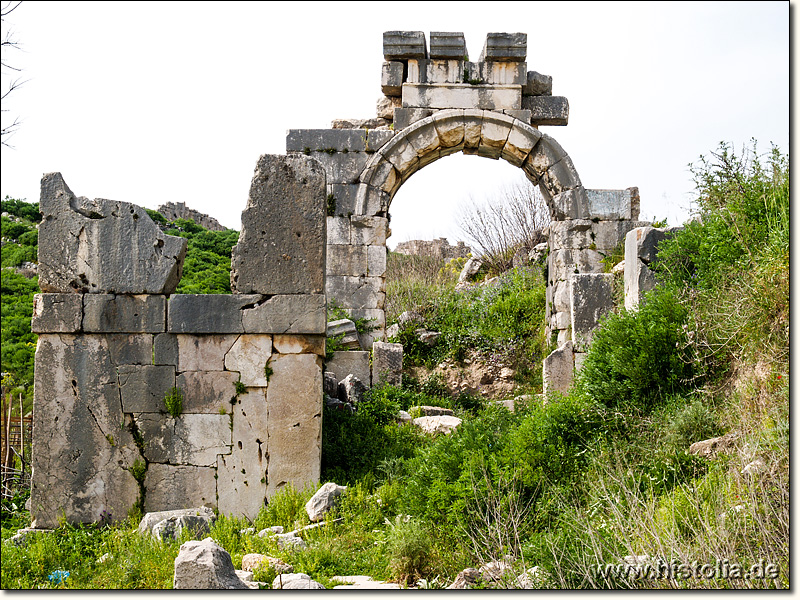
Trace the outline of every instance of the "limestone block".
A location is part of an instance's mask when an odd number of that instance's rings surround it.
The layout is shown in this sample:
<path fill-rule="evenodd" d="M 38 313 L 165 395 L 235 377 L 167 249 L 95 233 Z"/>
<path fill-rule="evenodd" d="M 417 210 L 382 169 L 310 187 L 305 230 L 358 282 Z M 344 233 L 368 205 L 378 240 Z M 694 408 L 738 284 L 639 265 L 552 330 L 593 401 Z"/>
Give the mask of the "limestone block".
<path fill-rule="evenodd" d="M 499 158 L 505 145 L 512 128 L 513 123 L 513 119 L 504 115 L 493 115 L 485 114 L 482 122 L 481 131 L 481 138 L 478 150 L 478 155 L 495 159 Z"/>
<path fill-rule="evenodd" d="M 385 246 L 377 245 L 367 246 L 367 274 L 371 277 L 385 277 L 387 265 L 387 250 Z"/>
<path fill-rule="evenodd" d="M 219 415 L 221 409 L 227 409 L 232 399 L 236 394 L 235 384 L 239 379 L 239 373 L 226 371 L 185 371 L 177 375 L 176 382 L 178 388 L 183 392 L 183 414 L 198 414 L 202 413 Z"/>
<path fill-rule="evenodd" d="M 552 76 L 544 75 L 534 71 L 528 71 L 526 75 L 526 81 L 523 87 L 522 92 L 524 96 L 548 96 L 552 94 Z"/>
<path fill-rule="evenodd" d="M 550 272 L 550 276 L 553 281 L 560 279 L 566 280 L 574 273 L 602 273 L 603 269 L 602 260 L 602 256 L 597 251 L 590 249 L 583 249 L 579 250 L 569 249 L 552 250 L 548 256 L 548 268 Z"/>
<path fill-rule="evenodd" d="M 324 292 L 326 230 L 326 181 L 322 166 L 316 160 L 300 155 L 283 156 L 263 155 L 259 160 L 252 180 L 247 206 L 242 214 L 242 228 L 237 245 L 232 249 L 231 276 L 231 289 L 237 294 L 311 294 Z M 347 156 L 366 156 L 349 152 Z"/>
<path fill-rule="evenodd" d="M 442 434 L 447 435 L 451 433 L 462 423 L 462 419 L 454 416 L 444 415 L 438 416 L 426 416 L 415 418 L 412 422 L 414 426 L 418 427 L 428 434 Z"/>
<path fill-rule="evenodd" d="M 325 356 L 325 337 L 312 335 L 275 335 L 273 341 L 273 347 L 276 352 L 282 354 L 316 354 L 320 356 Z"/>
<path fill-rule="evenodd" d="M 434 120 L 433 124 L 437 131 L 440 142 L 440 147 L 445 148 L 458 148 L 463 147 L 464 137 L 464 111 L 460 110 L 448 110 L 437 114 L 437 118 Z"/>
<path fill-rule="evenodd" d="M 34 294 L 33 303 L 33 313 L 30 330 L 34 333 L 75 333 L 80 331 L 82 326 L 83 312 L 82 295 L 71 293 L 56 293 L 54 294 Z"/>
<path fill-rule="evenodd" d="M 348 349 L 361 350 L 357 334 L 357 330 L 354 322 L 349 319 L 340 319 L 328 322 L 327 327 L 326 337 L 330 339 L 337 338 L 339 347 L 344 347 Z"/>
<path fill-rule="evenodd" d="M 516 109 L 522 109 L 521 85 L 483 85 L 459 84 L 417 84 L 405 83 L 402 90 L 403 108 L 452 109 L 467 109 L 471 108 L 491 110 Z"/>
<path fill-rule="evenodd" d="M 384 309 L 385 295 L 383 288 L 383 279 L 378 277 L 356 277 L 333 275 L 328 275 L 326 284 L 329 297 L 337 299 L 347 299 L 347 305 L 352 308 L 375 309 Z"/>
<path fill-rule="evenodd" d="M 336 504 L 336 499 L 348 489 L 344 486 L 340 486 L 332 482 L 327 482 L 319 489 L 305 505 L 305 510 L 311 522 L 319 522 L 324 518 L 326 513 L 333 509 Z"/>
<path fill-rule="evenodd" d="M 145 487 L 147 491 L 145 498 L 145 510 L 149 512 L 173 510 L 179 507 L 206 506 L 211 507 L 216 507 L 216 490 L 215 469 L 210 467 L 180 466 L 155 463 L 150 463 L 145 478 Z"/>
<path fill-rule="evenodd" d="M 368 272 L 368 246 L 358 245 L 329 244 L 327 248 L 327 257 L 328 273 L 339 275 L 356 276 L 366 276 Z"/>
<path fill-rule="evenodd" d="M 527 33 L 488 33 L 486 39 L 483 49 L 480 56 L 480 61 L 517 61 L 521 62 L 525 61 L 527 54 Z"/>
<path fill-rule="evenodd" d="M 393 165 L 402 178 L 418 169 L 419 157 L 416 148 L 412 145 L 403 137 L 397 137 L 381 149 L 379 153 L 389 162 Z M 375 186 L 375 179 L 373 178 L 370 183 Z M 383 188 L 386 192 L 390 190 Z"/>
<path fill-rule="evenodd" d="M 321 445 L 322 385 L 322 362 L 320 357 L 309 354 L 278 355 L 271 362 L 273 373 L 267 391 L 267 424 L 269 457 L 267 491 L 269 497 L 290 482 L 297 489 L 318 481 L 320 476 Z"/>
<path fill-rule="evenodd" d="M 370 163 L 360 175 L 360 181 L 367 183 L 372 187 L 386 194 L 393 195 L 399 187 L 401 183 L 401 175 L 397 170 L 392 162 L 386 159 L 382 152 L 389 152 L 390 144 L 387 144 L 370 162 Z M 363 206 L 360 191 L 357 197 L 357 204 L 360 209 Z M 403 147 L 407 150 L 412 149 L 407 143 L 403 142 Z M 412 158 L 410 151 L 405 158 Z M 391 145 L 393 148 L 396 144 Z"/>
<path fill-rule="evenodd" d="M 112 363 L 116 365 L 148 365 L 153 364 L 153 342 L 154 336 L 151 334 L 107 334 L 104 336 L 110 352 Z"/>
<path fill-rule="evenodd" d="M 606 221 L 592 222 L 591 231 L 593 235 L 592 240 L 599 251 L 607 253 L 616 248 L 620 243 L 624 241 L 628 232 L 638 227 L 643 227 L 649 225 L 648 222 L 625 220 L 616 220 L 614 221 Z"/>
<path fill-rule="evenodd" d="M 591 217 L 606 220 L 637 220 L 639 215 L 639 199 L 638 188 L 629 188 L 625 190 L 586 190 L 588 202 L 588 210 Z"/>
<path fill-rule="evenodd" d="M 266 389 L 248 388 L 247 393 L 240 395 L 233 409 L 232 451 L 230 455 L 220 456 L 217 464 L 218 472 L 217 488 L 219 509 L 222 514 L 243 517 L 253 520 L 264 505 L 267 492 L 268 435 Z"/>
<path fill-rule="evenodd" d="M 623 277 L 624 281 L 625 309 L 629 310 L 633 310 L 637 309 L 646 292 L 656 288 L 657 282 L 654 274 L 648 266 L 640 260 L 636 260 L 629 262 L 627 259 L 627 244 L 626 247 L 626 258 Z M 634 232 L 630 232 L 629 236 Z"/>
<path fill-rule="evenodd" d="M 265 372 L 265 367 L 272 354 L 272 336 L 263 334 L 246 334 L 240 336 L 225 356 L 224 363 L 226 371 L 234 371 L 239 373 L 241 383 L 248 387 L 259 386 L 266 387 L 267 379 Z"/>
<path fill-rule="evenodd" d="M 372 378 L 373 385 L 377 385 L 381 383 L 385 383 L 398 386 L 402 385 L 403 346 L 400 344 L 377 341 L 373 343 Z"/>
<path fill-rule="evenodd" d="M 466 45 L 463 32 L 432 32 L 430 34 L 430 50 L 429 55 L 431 59 L 455 59 L 462 60 L 467 54 Z"/>
<path fill-rule="evenodd" d="M 387 235 L 388 223 L 388 219 L 384 217 L 372 217 L 358 216 L 354 215 L 351 219 L 351 244 L 356 245 L 374 245 L 385 246 Z"/>
<path fill-rule="evenodd" d="M 528 127 L 521 127 L 515 121 L 509 133 L 501 154 L 504 159 L 516 166 L 521 167 L 534 147 L 541 138 L 541 134 L 535 129 Z"/>
<path fill-rule="evenodd" d="M 548 204 L 551 214 L 551 218 L 555 221 L 565 219 L 590 219 L 590 214 L 588 208 L 588 201 L 586 190 L 581 186 L 565 191 L 560 194 L 553 196 Z"/>
<path fill-rule="evenodd" d="M 243 312 L 242 322 L 245 333 L 305 334 L 324 334 L 326 327 L 326 298 L 324 294 L 306 294 L 302 295 L 275 295 L 251 308 L 246 308 Z"/>
<path fill-rule="evenodd" d="M 576 188 L 581 186 L 580 178 L 569 156 L 566 156 L 557 163 L 553 165 L 543 174 L 541 182 L 551 196 L 556 196 L 567 190 Z"/>
<path fill-rule="evenodd" d="M 337 382 L 344 380 L 348 375 L 353 374 L 368 387 L 370 386 L 371 377 L 370 366 L 370 357 L 368 351 L 337 351 L 333 353 L 333 358 L 326 362 L 326 371 L 330 372 L 334 374 Z"/>
<path fill-rule="evenodd" d="M 368 323 L 373 329 L 363 334 L 359 334 L 359 340 L 362 348 L 368 348 L 372 347 L 373 341 L 384 339 L 385 323 L 385 312 L 381 309 L 350 309 L 348 311 L 352 318 L 358 318 L 367 319 Z"/>
<path fill-rule="evenodd" d="M 182 414 L 178 417 L 161 414 L 141 413 L 133 416 L 144 443 L 144 454 L 150 464 L 155 463 L 177 465 L 206 466 L 216 466 L 217 455 L 231 453 L 231 438 L 230 419 L 227 414 Z"/>
<path fill-rule="evenodd" d="M 545 395 L 551 392 L 558 392 L 566 394 L 571 386 L 573 378 L 574 364 L 572 341 L 567 341 L 562 344 L 547 357 L 543 360 L 543 390 Z"/>
<path fill-rule="evenodd" d="M 406 128 L 416 122 L 424 118 L 429 116 L 435 112 L 433 109 L 413 108 L 406 108 L 403 107 L 394 109 L 394 128 L 395 132 L 399 131 Z"/>
<path fill-rule="evenodd" d="M 526 124 L 530 124 L 531 120 L 531 114 L 530 110 L 524 109 L 507 109 L 502 111 L 503 113 L 508 115 Z"/>
<path fill-rule="evenodd" d="M 403 62 L 391 61 L 382 63 L 381 84 L 382 93 L 387 96 L 398 97 L 401 95 L 401 90 L 403 82 Z"/>
<path fill-rule="evenodd" d="M 326 220 L 327 226 L 327 242 L 330 244 L 350 244 L 350 219 L 346 217 L 332 217 L 328 216 Z"/>
<path fill-rule="evenodd" d="M 328 200 L 332 194 L 335 200 L 335 205 L 334 214 L 330 215 L 330 209 L 328 213 L 330 216 L 344 217 L 357 212 L 356 203 L 358 184 L 327 184 L 328 196 Z M 332 243 L 329 238 L 327 243 Z"/>
<path fill-rule="evenodd" d="M 480 143 L 481 130 L 484 111 L 476 109 L 465 109 L 463 114 L 464 124 L 464 134 L 463 151 L 467 154 L 475 154 Z"/>
<path fill-rule="evenodd" d="M 492 61 L 478 63 L 479 67 L 480 78 L 483 83 L 494 85 L 526 85 L 527 81 L 526 71 L 527 67 L 525 62 Z"/>
<path fill-rule="evenodd" d="M 121 365 L 116 368 L 123 410 L 126 413 L 156 413 L 164 410 L 164 397 L 176 383 L 175 366 L 135 365 Z"/>
<path fill-rule="evenodd" d="M 153 356 L 153 364 L 158 365 L 172 365 L 177 367 L 178 363 L 178 338 L 182 337 L 175 334 L 165 333 L 153 336 L 153 346 L 152 350 Z"/>
<path fill-rule="evenodd" d="M 535 125 L 567 125 L 569 116 L 569 103 L 565 96 L 523 96 L 521 103 L 521 108 L 531 110 L 531 123 Z"/>
<path fill-rule="evenodd" d="M 463 60 L 458 59 L 442 60 L 431 60 L 425 61 L 419 61 L 420 63 L 425 62 L 425 76 L 424 81 L 421 76 L 419 83 L 461 83 L 463 80 Z"/>
<path fill-rule="evenodd" d="M 354 213 L 361 216 L 386 216 L 391 199 L 390 195 L 380 189 L 367 184 L 361 183 L 358 188 Z"/>
<path fill-rule="evenodd" d="M 373 151 L 393 137 L 393 131 L 368 131 L 364 129 L 291 129 L 287 131 L 286 152 L 311 152 L 314 158 L 318 158 L 318 153 L 327 153 L 333 151 L 363 153 L 369 150 Z"/>
<path fill-rule="evenodd" d="M 424 32 L 418 31 L 389 31 L 383 33 L 383 50 L 385 61 L 392 61 L 400 59 L 418 59 L 427 58 L 427 53 L 426 40 Z"/>
<path fill-rule="evenodd" d="M 362 152 L 349 152 L 345 153 L 341 152 L 332 153 L 324 152 L 316 152 L 311 156 L 322 165 L 327 183 L 353 183 L 357 182 L 359 177 L 371 155 L 370 153 Z M 353 130 L 338 130 L 341 131 L 355 131 Z M 365 130 L 354 130 L 357 131 L 367 131 Z"/>
<path fill-rule="evenodd" d="M 205 522 L 210 527 L 216 520 L 216 516 L 213 510 L 207 507 L 196 508 L 169 510 L 154 512 L 148 512 L 141 520 L 136 531 L 140 534 L 152 534 L 154 529 L 157 524 L 165 520 L 172 519 L 178 519 L 182 517 L 193 517 Z"/>
<path fill-rule="evenodd" d="M 167 332 L 174 333 L 207 334 L 215 333 L 220 334 L 243 333 L 242 316 L 243 308 L 254 305 L 262 301 L 263 297 L 257 294 L 181 294 L 172 296 L 169 301 L 168 310 L 168 323 Z"/>
<path fill-rule="evenodd" d="M 571 325 L 571 314 L 569 310 L 565 312 L 557 312 L 553 314 L 550 321 L 550 325 L 552 329 L 564 330 L 568 329 Z"/>
<path fill-rule="evenodd" d="M 41 183 L 40 209 L 44 217 L 39 227 L 38 265 L 39 285 L 43 293 L 70 292 L 152 294 L 168 294 L 173 293 L 181 277 L 187 242 L 183 238 L 165 235 L 142 208 L 130 203 L 110 200 L 75 197 L 59 173 L 44 174 Z"/>
<path fill-rule="evenodd" d="M 589 248 L 595 241 L 592 221 L 584 219 L 572 219 L 574 220 L 556 221 L 551 222 L 550 227 L 550 244 L 553 248 L 560 249 L 578 249 Z"/>
<path fill-rule="evenodd" d="M 542 177 L 547 170 L 566 156 L 566 152 L 561 147 L 554 139 L 547 135 L 543 134 L 539 142 L 535 146 L 524 163 L 523 169 L 533 180 L 537 180 Z"/>
<path fill-rule="evenodd" d="M 658 246 L 661 242 L 669 237 L 673 228 L 654 228 L 650 225 L 634 229 L 626 237 L 626 259 L 630 256 L 631 263 L 637 258 L 646 264 L 649 265 L 655 262 L 657 257 Z"/>
<path fill-rule="evenodd" d="M 571 306 L 570 288 L 569 279 L 565 280 L 556 280 L 551 287 L 552 289 L 552 311 L 556 313 L 569 313 Z M 554 324 L 554 326 L 559 329 L 566 328 L 568 324 L 563 327 Z"/>
<path fill-rule="evenodd" d="M 189 371 L 224 371 L 225 356 L 240 336 L 236 335 L 178 335 L 174 336 L 177 347 L 177 368 L 178 372 Z"/>
<path fill-rule="evenodd" d="M 164 332 L 166 328 L 166 296 L 157 295 L 86 294 L 83 297 L 83 331 L 88 332 L 109 332 L 130 333 L 134 332 L 157 333 Z"/>
<path fill-rule="evenodd" d="M 614 275 L 609 273 L 575 274 L 569 279 L 571 310 L 571 320 L 573 343 L 573 350 L 580 352 L 587 352 L 590 345 L 593 333 L 602 317 L 614 308 Z"/>
<path fill-rule="evenodd" d="M 173 589 L 249 589 L 248 585 L 239 579 L 235 571 L 230 554 L 208 537 L 201 541 L 192 540 L 181 545 L 179 553 L 175 560 L 173 585 Z"/>
<path fill-rule="evenodd" d="M 434 152 L 440 148 L 440 142 L 437 130 L 433 124 L 433 117 L 427 117 L 410 128 L 406 135 L 407 140 L 415 150 L 418 159 L 422 160 L 428 155 Z"/>
<path fill-rule="evenodd" d="M 383 96 L 378 99 L 376 106 L 376 113 L 378 117 L 392 122 L 394 118 L 394 108 L 402 108 L 402 102 L 399 96 Z"/>
<path fill-rule="evenodd" d="M 89 523 L 97 521 L 103 511 L 109 512 L 114 520 L 124 519 L 139 496 L 139 487 L 129 470 L 140 455 L 123 413 L 114 365 L 104 335 L 41 334 L 38 339 L 35 357 L 34 408 L 33 469 L 31 495 L 31 512 L 35 527 L 58 527 L 60 518 L 72 523 Z"/>

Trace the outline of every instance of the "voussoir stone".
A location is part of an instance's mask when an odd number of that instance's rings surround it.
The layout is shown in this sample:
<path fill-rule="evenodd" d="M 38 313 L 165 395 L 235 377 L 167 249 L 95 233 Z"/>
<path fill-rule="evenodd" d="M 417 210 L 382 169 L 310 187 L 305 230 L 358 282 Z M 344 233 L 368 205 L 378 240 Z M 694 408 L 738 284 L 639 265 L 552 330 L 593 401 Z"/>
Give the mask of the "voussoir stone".
<path fill-rule="evenodd" d="M 261 155 L 252 180 L 247 206 L 242 215 L 242 228 L 237 245 L 232 250 L 231 286 L 234 293 L 249 294 L 324 294 L 326 233 L 326 177 L 322 165 L 316 160 L 303 155 L 278 156 L 274 155 Z"/>
<path fill-rule="evenodd" d="M 39 227 L 39 285 L 43 292 L 166 294 L 174 292 L 180 280 L 187 246 L 186 239 L 163 234 L 143 208 L 127 202 L 76 197 L 67 185 L 60 173 L 48 173 L 42 177 L 40 204 L 43 219 Z"/>

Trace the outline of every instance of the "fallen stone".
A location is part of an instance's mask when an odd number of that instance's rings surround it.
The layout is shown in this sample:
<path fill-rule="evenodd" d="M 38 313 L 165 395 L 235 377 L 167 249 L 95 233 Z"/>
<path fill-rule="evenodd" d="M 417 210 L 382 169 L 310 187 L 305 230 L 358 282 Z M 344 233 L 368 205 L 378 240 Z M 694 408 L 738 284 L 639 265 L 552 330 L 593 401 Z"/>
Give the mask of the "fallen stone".
<path fill-rule="evenodd" d="M 312 522 L 317 522 L 322 520 L 326 513 L 330 511 L 335 505 L 338 497 L 346 491 L 346 486 L 340 486 L 332 482 L 327 482 L 320 488 L 305 505 L 306 512 Z"/>
<path fill-rule="evenodd" d="M 543 360 L 543 385 L 545 396 L 550 392 L 555 391 L 566 394 L 572 384 L 573 377 L 574 363 L 572 341 L 566 341 L 561 345 L 547 357 Z"/>
<path fill-rule="evenodd" d="M 281 526 L 273 526 L 260 530 L 257 535 L 262 538 L 266 537 L 270 537 L 275 535 L 284 533 L 284 528 Z"/>
<path fill-rule="evenodd" d="M 327 589 L 322 585 L 314 580 L 308 575 L 304 573 L 291 573 L 287 574 L 280 574 L 272 581 L 272 589 Z"/>
<path fill-rule="evenodd" d="M 389 583 L 379 580 L 375 580 L 368 576 L 333 576 L 331 580 L 341 584 L 334 586 L 334 589 L 401 589 L 399 585 L 395 583 Z"/>
<path fill-rule="evenodd" d="M 420 342 L 421 342 L 429 346 L 434 346 L 439 337 L 442 335 L 440 332 L 429 331 L 424 329 L 419 329 L 415 332 Z"/>
<path fill-rule="evenodd" d="M 171 518 L 177 518 L 187 516 L 197 517 L 206 520 L 210 526 L 215 522 L 216 516 L 212 508 L 205 507 L 171 510 L 146 513 L 140 522 L 137 531 L 141 534 L 149 532 L 152 533 L 153 529 L 158 523 Z"/>
<path fill-rule="evenodd" d="M 25 528 L 19 529 L 15 535 L 7 539 L 6 543 L 20 547 L 25 547 L 34 536 L 53 532 L 53 529 L 42 529 L 29 527 Z"/>
<path fill-rule="evenodd" d="M 152 530 L 152 536 L 157 539 L 162 540 L 176 540 L 180 538 L 183 532 L 189 530 L 196 538 L 210 532 L 210 525 L 209 520 L 203 517 L 195 516 L 180 516 L 178 517 L 171 517 L 161 521 L 154 526 Z"/>
<path fill-rule="evenodd" d="M 338 384 L 338 398 L 343 402 L 345 402 L 353 406 L 357 406 L 362 401 L 367 390 L 366 386 L 361 382 L 359 378 L 352 374 L 350 374 Z"/>
<path fill-rule="evenodd" d="M 710 458 L 721 453 L 728 453 L 733 451 L 739 436 L 735 431 L 722 436 L 692 443 L 689 449 L 689 454 L 696 455 L 703 457 Z"/>
<path fill-rule="evenodd" d="M 397 386 L 402 385 L 403 351 L 403 346 L 400 344 L 375 341 L 373 345 L 372 378 L 373 385 L 377 385 L 383 383 Z"/>
<path fill-rule="evenodd" d="M 305 550 L 308 546 L 304 540 L 296 535 L 293 531 L 285 534 L 276 534 L 275 539 L 277 544 L 280 549 Z"/>
<path fill-rule="evenodd" d="M 456 577 L 456 579 L 445 589 L 469 589 L 470 587 L 478 582 L 480 575 L 479 570 L 472 568 L 468 568 L 461 571 Z"/>
<path fill-rule="evenodd" d="M 342 337 L 337 342 L 346 349 L 361 350 L 355 323 L 348 319 L 342 319 L 333 321 L 327 323 L 326 338 Z"/>
<path fill-rule="evenodd" d="M 413 419 L 412 423 L 421 429 L 425 432 L 430 434 L 441 433 L 446 435 L 450 433 L 461 424 L 462 420 L 453 416 L 443 415 L 441 416 L 424 416 Z"/>
<path fill-rule="evenodd" d="M 517 577 L 515 587 L 518 589 L 538 589 L 547 587 L 547 578 L 544 571 L 538 566 L 535 566 L 527 570 Z"/>
<path fill-rule="evenodd" d="M 259 581 L 258 583 L 253 580 L 253 574 L 251 571 L 243 570 L 235 570 L 235 574 L 243 584 L 244 583 L 249 589 L 260 589 Z"/>
<path fill-rule="evenodd" d="M 292 566 L 279 559 L 262 554 L 255 553 L 245 554 L 242 560 L 242 569 L 248 571 L 255 571 L 261 568 L 272 568 L 278 573 L 290 573 L 294 570 Z"/>
<path fill-rule="evenodd" d="M 251 589 L 237 577 L 230 554 L 214 542 L 212 538 L 208 537 L 201 541 L 194 540 L 183 543 L 175 560 L 173 589 Z"/>
<path fill-rule="evenodd" d="M 181 278 L 187 243 L 183 238 L 165 235 L 151 219 L 143 208 L 126 202 L 76 197 L 68 187 L 60 173 L 48 173 L 43 176 L 41 183 L 40 210 L 43 216 L 39 229 L 38 257 L 39 261 L 39 286 L 43 292 L 119 293 L 138 294 L 170 294 L 174 292 Z"/>
<path fill-rule="evenodd" d="M 497 583 L 501 582 L 507 573 L 511 572 L 512 568 L 511 564 L 505 561 L 492 561 L 481 566 L 478 570 L 482 579 L 488 583 Z"/>
<path fill-rule="evenodd" d="M 473 257 L 468 259 L 461 271 L 458 279 L 458 283 L 464 283 L 469 281 L 473 276 L 477 274 L 483 264 L 480 259 Z"/>
<path fill-rule="evenodd" d="M 454 412 L 450 409 L 440 407 L 424 405 L 417 407 L 419 409 L 421 416 L 454 416 Z"/>
<path fill-rule="evenodd" d="M 767 470 L 767 466 L 765 462 L 760 458 L 756 459 L 745 466 L 742 470 L 742 474 L 750 476 L 754 476 L 766 471 Z"/>
<path fill-rule="evenodd" d="M 256 530 L 253 526 L 248 528 L 244 528 L 239 531 L 240 535 L 254 535 L 256 534 Z"/>
<path fill-rule="evenodd" d="M 412 421 L 413 420 L 410 414 L 403 410 L 399 410 L 398 413 L 397 418 L 399 422 L 404 423 L 408 423 Z"/>

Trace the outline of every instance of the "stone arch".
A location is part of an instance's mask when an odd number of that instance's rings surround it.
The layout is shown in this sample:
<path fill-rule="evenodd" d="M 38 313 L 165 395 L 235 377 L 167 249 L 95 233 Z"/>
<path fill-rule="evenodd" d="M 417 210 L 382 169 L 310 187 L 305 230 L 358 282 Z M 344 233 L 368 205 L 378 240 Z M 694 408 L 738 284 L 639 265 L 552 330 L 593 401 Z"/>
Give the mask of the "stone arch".
<path fill-rule="evenodd" d="M 532 126 L 509 115 L 489 110 L 467 109 L 453 109 L 440 111 L 418 121 L 396 134 L 374 153 L 359 176 L 354 215 L 373 216 L 387 213 L 392 199 L 402 184 L 421 168 L 445 156 L 459 152 L 495 159 L 502 158 L 525 172 L 526 177 L 542 192 L 554 221 L 575 218 L 588 217 L 586 195 L 572 160 L 556 140 Z"/>

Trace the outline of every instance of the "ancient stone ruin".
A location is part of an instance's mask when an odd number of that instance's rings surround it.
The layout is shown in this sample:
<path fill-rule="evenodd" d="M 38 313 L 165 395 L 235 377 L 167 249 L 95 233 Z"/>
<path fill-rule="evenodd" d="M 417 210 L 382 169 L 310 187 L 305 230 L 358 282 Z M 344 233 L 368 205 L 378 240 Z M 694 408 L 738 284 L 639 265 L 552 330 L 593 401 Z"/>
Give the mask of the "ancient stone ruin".
<path fill-rule="evenodd" d="M 389 211 L 394 194 L 413 173 L 442 157 L 458 152 L 511 162 L 541 189 L 550 211 L 546 332 L 559 346 L 544 362 L 545 390 L 566 390 L 587 349 L 600 316 L 613 305 L 612 275 L 603 273 L 601 258 L 640 225 L 638 190 L 586 190 L 568 153 L 539 126 L 568 124 L 567 98 L 552 95 L 552 78 L 527 69 L 525 33 L 489 33 L 479 60 L 471 63 L 461 33 L 423 32 L 386 31 L 378 118 L 334 122 L 336 127 L 324 130 L 288 130 L 285 156 L 261 156 L 255 169 L 238 245 L 232 251 L 231 295 L 175 295 L 186 249 L 185 240 L 163 234 L 142 208 L 123 202 L 75 197 L 58 172 L 43 177 L 39 245 L 41 295 L 36 296 L 32 328 L 39 336 L 35 362 L 34 436 L 31 511 L 37 527 L 52 527 L 62 520 L 81 522 L 124 518 L 135 505 L 149 512 L 203 506 L 219 508 L 220 513 L 255 517 L 267 498 L 289 482 L 299 488 L 319 480 L 327 297 L 345 308 L 352 317 L 372 319 L 377 328 L 358 341 L 364 349 L 375 343 L 371 366 L 368 352 L 353 353 L 354 364 L 328 365 L 335 375 L 358 372 L 365 383 L 400 382 L 402 346 L 385 343 L 384 303 Z M 646 251 L 625 268 L 648 285 Z"/>
<path fill-rule="evenodd" d="M 449 241 L 445 238 L 438 238 L 434 240 L 412 240 L 397 244 L 394 252 L 401 254 L 432 257 L 442 260 L 447 260 L 455 258 L 468 258 L 471 254 L 471 248 L 465 245 L 464 241 L 460 241 L 454 246 L 450 245 Z"/>

